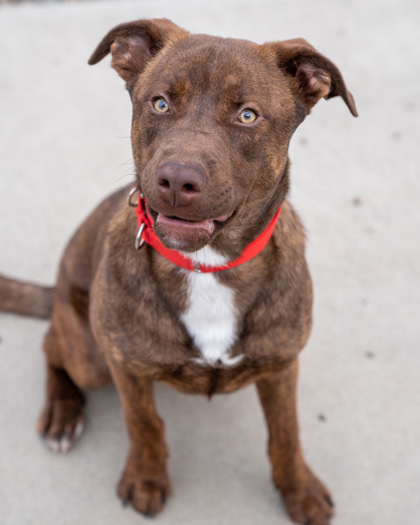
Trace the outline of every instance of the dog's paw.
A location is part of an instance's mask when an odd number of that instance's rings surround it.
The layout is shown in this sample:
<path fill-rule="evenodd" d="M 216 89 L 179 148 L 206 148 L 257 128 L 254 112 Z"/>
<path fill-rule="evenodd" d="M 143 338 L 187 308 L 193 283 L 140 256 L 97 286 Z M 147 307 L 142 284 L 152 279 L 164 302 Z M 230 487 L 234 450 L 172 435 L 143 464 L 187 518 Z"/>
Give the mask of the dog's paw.
<path fill-rule="evenodd" d="M 284 503 L 291 519 L 297 523 L 307 525 L 330 525 L 334 513 L 332 508 L 334 507 L 330 493 L 321 482 L 308 468 L 300 483 L 292 488 L 288 487 L 283 489 L 278 488 L 282 494 Z"/>
<path fill-rule="evenodd" d="M 55 453 L 67 453 L 82 434 L 84 428 L 83 405 L 83 398 L 67 399 L 48 400 L 42 412 L 38 422 L 37 429 L 48 448 Z"/>
<path fill-rule="evenodd" d="M 151 517 L 160 512 L 165 504 L 167 498 L 170 494 L 170 485 L 166 473 L 148 475 L 139 468 L 135 468 L 129 464 L 126 469 L 120 480 L 117 488 L 117 492 L 124 505 L 130 503 L 135 510 L 146 516 Z"/>

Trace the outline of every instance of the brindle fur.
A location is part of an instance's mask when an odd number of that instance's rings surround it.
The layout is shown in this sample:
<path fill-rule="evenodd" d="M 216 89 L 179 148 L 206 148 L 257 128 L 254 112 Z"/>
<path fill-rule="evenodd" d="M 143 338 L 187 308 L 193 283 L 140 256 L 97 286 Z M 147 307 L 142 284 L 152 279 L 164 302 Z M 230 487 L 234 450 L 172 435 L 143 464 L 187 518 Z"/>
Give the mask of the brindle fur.
<path fill-rule="evenodd" d="M 135 211 L 126 205 L 127 187 L 112 195 L 99 206 L 72 237 L 62 260 L 55 292 L 35 287 L 29 289 L 0 277 L 0 307 L 26 314 L 47 315 L 53 299 L 51 325 L 44 344 L 48 366 L 47 403 L 38 427 L 49 443 L 74 440 L 76 424 L 83 418 L 83 390 L 99 388 L 114 380 L 121 398 L 130 437 L 130 451 L 117 494 L 141 513 L 152 514 L 160 511 L 170 490 L 166 467 L 166 449 L 162 423 L 154 408 L 152 382 L 159 379 L 184 392 L 208 395 L 231 392 L 255 381 L 269 428 L 269 453 L 274 481 L 293 521 L 315 525 L 330 523 L 333 506 L 328 492 L 306 465 L 299 442 L 296 406 L 297 357 L 307 340 L 311 326 L 312 287 L 304 253 L 304 233 L 299 219 L 286 198 L 289 182 L 288 145 L 293 133 L 318 99 L 341 96 L 353 115 L 357 115 L 354 103 L 337 68 L 302 39 L 259 45 L 250 42 L 190 34 L 166 20 L 139 21 L 115 27 L 101 42 L 89 61 L 92 65 L 111 52 L 113 66 L 125 81 L 133 103 L 132 146 L 137 173 L 136 184 L 144 193 L 154 219 L 158 212 L 196 222 L 231 213 L 225 224 L 218 224 L 209 244 L 228 259 L 236 258 L 248 243 L 263 231 L 282 202 L 282 211 L 270 242 L 258 256 L 237 268 L 214 274 L 219 281 L 234 290 L 238 321 L 238 338 L 229 355 L 244 354 L 243 360 L 233 366 L 196 364 L 200 354 L 179 317 L 187 305 L 187 272 L 173 265 L 147 245 L 139 253 L 132 246 L 138 228 Z M 157 177 L 165 162 L 191 166 L 200 173 L 205 187 L 187 204 L 170 202 L 159 189 Z M 263 117 L 254 125 L 245 126 L 237 123 L 238 110 L 249 106 L 257 109 Z M 163 95 L 170 100 L 171 112 L 158 116 L 150 104 L 154 97 Z M 183 247 L 186 252 L 200 249 L 205 241 L 189 239 Z M 37 303 L 29 309 L 24 307 L 36 295 Z"/>

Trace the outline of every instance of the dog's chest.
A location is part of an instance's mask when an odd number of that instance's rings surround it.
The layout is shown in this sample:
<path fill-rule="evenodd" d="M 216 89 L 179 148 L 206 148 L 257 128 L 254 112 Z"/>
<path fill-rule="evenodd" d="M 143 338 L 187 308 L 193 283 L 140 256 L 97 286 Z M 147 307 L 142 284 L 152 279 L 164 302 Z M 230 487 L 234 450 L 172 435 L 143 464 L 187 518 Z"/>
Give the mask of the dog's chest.
<path fill-rule="evenodd" d="M 186 327 L 196 346 L 200 351 L 202 355 L 197 361 L 203 364 L 213 364 L 222 363 L 226 365 L 233 365 L 240 361 L 243 356 L 229 357 L 229 350 L 237 338 L 237 313 L 234 302 L 234 290 L 220 283 L 213 273 L 202 273 L 188 272 L 188 298 L 186 311 L 181 315 L 181 319 Z"/>

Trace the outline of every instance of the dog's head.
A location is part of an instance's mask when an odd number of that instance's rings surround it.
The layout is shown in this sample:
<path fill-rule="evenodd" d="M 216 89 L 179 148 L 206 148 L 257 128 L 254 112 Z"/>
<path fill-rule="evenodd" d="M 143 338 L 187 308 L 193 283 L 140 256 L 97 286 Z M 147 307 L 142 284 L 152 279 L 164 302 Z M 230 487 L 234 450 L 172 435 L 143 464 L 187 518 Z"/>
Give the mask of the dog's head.
<path fill-rule="evenodd" d="M 240 244 L 252 240 L 266 225 L 288 190 L 288 147 L 292 134 L 319 99 L 341 96 L 353 115 L 357 116 L 354 102 L 337 67 L 302 39 L 298 39 L 259 45 L 246 41 L 191 34 L 165 19 L 136 21 L 118 26 L 105 35 L 88 62 L 94 65 L 111 51 L 113 67 L 125 81 L 133 103 L 132 146 L 139 183 L 155 222 L 155 231 L 167 247 L 187 251 L 195 251 L 209 243 L 216 246 L 229 245 L 234 252 L 240 250 Z"/>

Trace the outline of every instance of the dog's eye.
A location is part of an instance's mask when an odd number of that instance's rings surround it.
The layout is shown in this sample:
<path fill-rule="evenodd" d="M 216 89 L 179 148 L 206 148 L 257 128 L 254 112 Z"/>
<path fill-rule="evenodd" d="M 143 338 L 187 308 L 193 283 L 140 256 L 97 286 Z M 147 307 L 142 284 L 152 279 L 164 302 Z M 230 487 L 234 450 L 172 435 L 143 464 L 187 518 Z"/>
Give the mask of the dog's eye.
<path fill-rule="evenodd" d="M 247 124 L 253 123 L 257 118 L 257 115 L 253 110 L 249 109 L 245 109 L 239 114 L 238 118 L 242 123 Z"/>
<path fill-rule="evenodd" d="M 165 113 L 169 110 L 169 106 L 165 99 L 163 97 L 159 97 L 161 98 L 158 98 L 153 101 L 153 105 L 154 109 L 160 113 Z"/>

